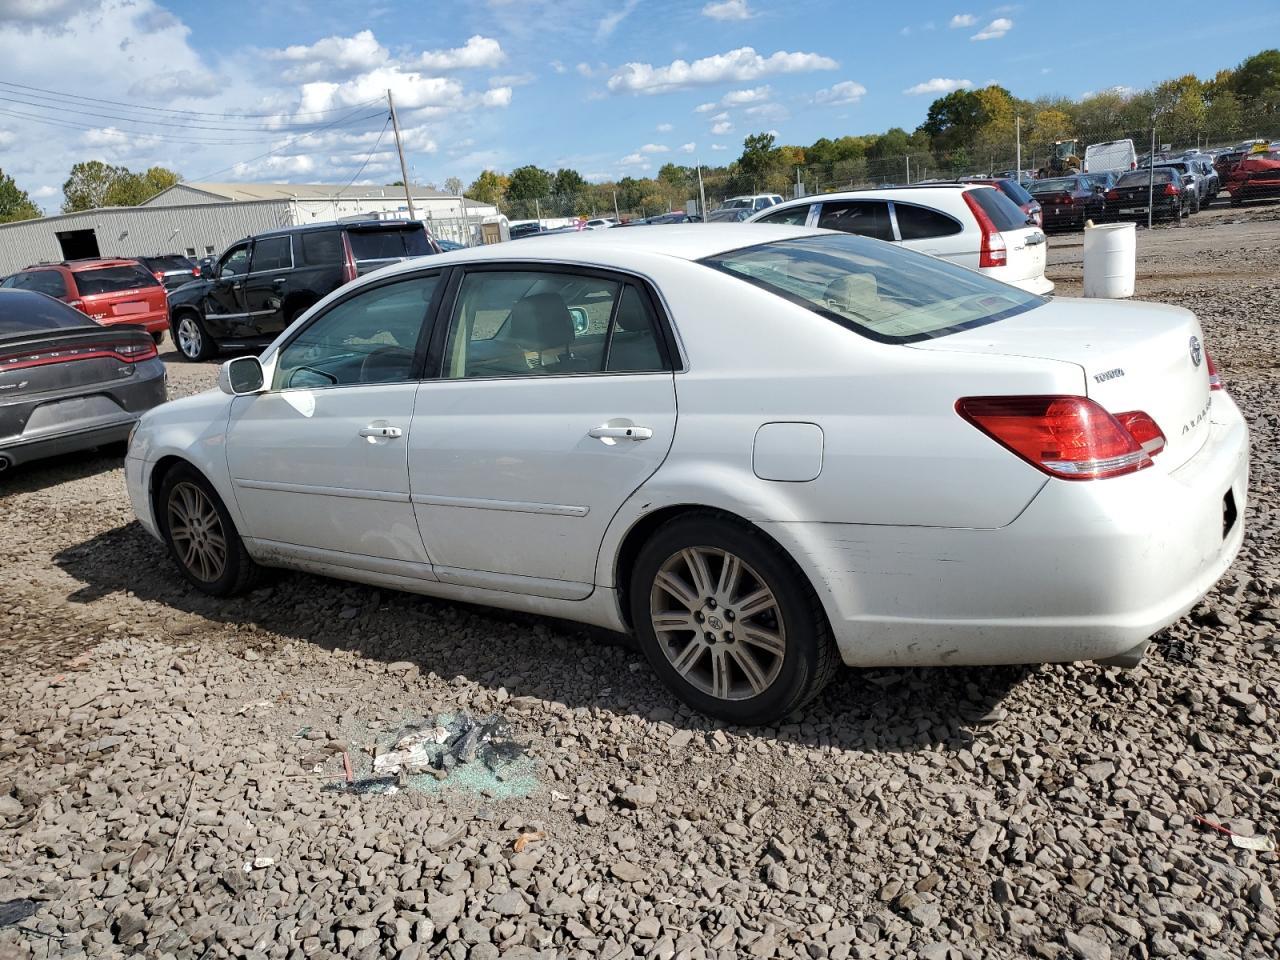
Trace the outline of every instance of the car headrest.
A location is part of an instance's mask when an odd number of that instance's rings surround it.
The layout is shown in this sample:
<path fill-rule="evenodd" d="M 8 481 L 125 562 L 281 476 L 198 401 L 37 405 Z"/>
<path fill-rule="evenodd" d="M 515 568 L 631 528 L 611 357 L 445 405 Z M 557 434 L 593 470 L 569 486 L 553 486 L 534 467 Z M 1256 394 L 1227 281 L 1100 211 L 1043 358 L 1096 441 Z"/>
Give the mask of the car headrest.
<path fill-rule="evenodd" d="M 527 350 L 546 350 L 571 344 L 575 338 L 572 318 L 559 294 L 548 292 L 525 296 L 514 304 L 511 314 L 509 337 Z"/>
<path fill-rule="evenodd" d="M 869 273 L 851 273 L 836 279 L 829 284 L 825 292 L 825 299 L 836 308 L 843 309 L 856 308 L 859 303 L 878 302 L 878 286 L 875 276 Z"/>

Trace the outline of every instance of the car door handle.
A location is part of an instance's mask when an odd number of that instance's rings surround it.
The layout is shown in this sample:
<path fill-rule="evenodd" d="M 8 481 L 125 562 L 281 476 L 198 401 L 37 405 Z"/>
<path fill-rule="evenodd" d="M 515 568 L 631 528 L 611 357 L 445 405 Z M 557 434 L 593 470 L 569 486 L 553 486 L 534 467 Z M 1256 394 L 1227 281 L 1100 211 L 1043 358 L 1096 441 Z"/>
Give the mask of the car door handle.
<path fill-rule="evenodd" d="M 287 282 L 287 278 L 283 277 L 277 277 L 272 279 L 273 286 L 284 286 Z"/>
<path fill-rule="evenodd" d="M 401 428 L 394 426 L 381 426 L 369 425 L 359 430 L 359 436 L 366 438 L 398 438 L 402 436 L 403 432 Z"/>
<path fill-rule="evenodd" d="M 591 429 L 588 434 L 590 437 L 603 440 L 625 440 L 640 441 L 652 438 L 654 431 L 650 428 L 639 426 L 610 426 L 606 425 Z"/>

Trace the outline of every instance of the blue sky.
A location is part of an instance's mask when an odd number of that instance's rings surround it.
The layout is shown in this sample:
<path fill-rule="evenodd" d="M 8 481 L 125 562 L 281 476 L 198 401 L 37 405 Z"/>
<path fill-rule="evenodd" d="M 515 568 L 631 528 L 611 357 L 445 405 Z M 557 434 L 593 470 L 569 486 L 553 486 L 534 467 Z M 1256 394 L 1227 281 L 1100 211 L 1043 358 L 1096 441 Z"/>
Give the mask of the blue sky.
<path fill-rule="evenodd" d="M 1081 94 L 1110 87 L 1140 87 L 1186 71 L 1209 75 L 1280 39 L 1280 7 L 1251 0 L 1159 4 L 1162 31 L 1116 2 L 1030 3 L 982 6 L 960 3 L 887 4 L 809 0 L 521 0 L 322 2 L 164 2 L 160 0 L 0 0 L 0 79 L 29 89 L 6 88 L 0 114 L 0 166 L 46 206 L 56 206 L 70 163 L 93 157 L 138 168 L 159 162 L 195 179 L 313 182 L 388 181 L 399 177 L 376 97 L 388 86 L 396 90 L 415 180 L 440 183 L 452 175 L 469 182 L 484 166 L 507 169 L 529 161 L 548 168 L 571 166 L 593 179 L 654 173 L 665 162 L 720 164 L 738 155 L 744 135 L 768 129 L 789 143 L 918 125 L 935 95 L 960 86 L 999 82 L 1020 96 Z M 29 88 L 72 93 L 105 101 L 38 99 Z M 296 140 L 302 133 L 334 120 L 343 121 Z"/>

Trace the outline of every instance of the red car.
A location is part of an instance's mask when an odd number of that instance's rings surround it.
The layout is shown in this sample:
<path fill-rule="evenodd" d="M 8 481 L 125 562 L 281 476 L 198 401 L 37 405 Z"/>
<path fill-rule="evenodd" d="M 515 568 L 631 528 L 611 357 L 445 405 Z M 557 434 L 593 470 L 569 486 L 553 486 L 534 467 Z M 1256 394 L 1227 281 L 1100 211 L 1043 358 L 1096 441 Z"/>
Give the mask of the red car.
<path fill-rule="evenodd" d="M 1272 151 L 1264 153 L 1255 153 L 1244 158 L 1233 169 L 1226 184 L 1226 188 L 1231 198 L 1231 205 L 1238 205 L 1244 201 L 1280 196 L 1280 151 Z"/>
<path fill-rule="evenodd" d="M 168 302 L 165 288 L 154 276 L 133 259 L 86 259 L 34 265 L 5 278 L 0 287 L 30 290 L 46 294 L 62 301 L 86 314 L 100 325 L 131 324 L 146 328 L 158 345 L 168 327 Z"/>

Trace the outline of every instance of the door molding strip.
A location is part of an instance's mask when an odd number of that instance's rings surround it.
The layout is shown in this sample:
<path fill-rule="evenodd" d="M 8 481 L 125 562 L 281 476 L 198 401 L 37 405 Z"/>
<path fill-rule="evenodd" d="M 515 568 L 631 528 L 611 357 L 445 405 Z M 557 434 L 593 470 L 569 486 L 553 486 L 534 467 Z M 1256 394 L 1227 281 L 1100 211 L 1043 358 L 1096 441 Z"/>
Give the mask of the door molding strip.
<path fill-rule="evenodd" d="M 460 508 L 465 508 L 559 516 L 584 517 L 589 514 L 589 507 L 548 503 L 517 501 L 477 498 L 440 496 L 424 494 L 413 494 L 410 499 L 415 504 Z"/>
<path fill-rule="evenodd" d="M 389 491 L 368 490 L 286 482 L 233 478 L 233 483 L 240 488 L 281 492 L 405 503 L 411 501 L 408 493 Z"/>

